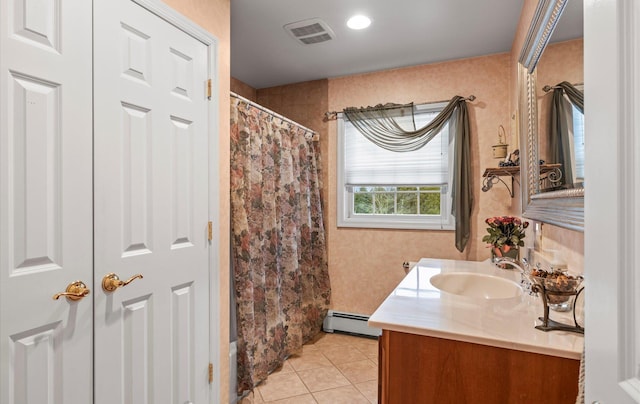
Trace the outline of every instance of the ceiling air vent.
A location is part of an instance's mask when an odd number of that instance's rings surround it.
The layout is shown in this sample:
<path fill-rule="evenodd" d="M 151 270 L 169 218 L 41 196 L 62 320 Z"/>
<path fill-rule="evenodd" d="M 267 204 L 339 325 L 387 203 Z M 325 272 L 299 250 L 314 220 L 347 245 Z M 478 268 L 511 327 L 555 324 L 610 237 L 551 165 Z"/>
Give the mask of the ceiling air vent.
<path fill-rule="evenodd" d="M 295 39 L 303 44 L 307 45 L 324 42 L 331 40 L 336 36 L 331 29 L 325 22 L 318 18 L 314 18 L 287 24 L 282 27 Z"/>

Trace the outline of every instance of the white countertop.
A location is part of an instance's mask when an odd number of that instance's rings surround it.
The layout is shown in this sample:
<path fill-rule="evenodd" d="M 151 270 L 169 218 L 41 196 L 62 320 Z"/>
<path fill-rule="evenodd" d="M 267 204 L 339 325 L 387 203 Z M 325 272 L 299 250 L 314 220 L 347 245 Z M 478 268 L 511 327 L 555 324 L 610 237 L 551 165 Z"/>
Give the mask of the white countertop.
<path fill-rule="evenodd" d="M 584 340 L 583 336 L 576 333 L 561 331 L 552 331 L 546 332 L 533 328 L 542 322 L 537 318 L 543 316 L 543 308 L 541 298 L 522 293 L 520 297 L 501 299 L 483 299 L 466 297 L 443 292 L 431 285 L 429 280 L 432 276 L 440 273 L 461 272 L 483 273 L 520 282 L 520 273 L 516 270 L 504 270 L 498 268 L 487 260 L 482 262 L 433 259 L 423 258 L 373 314 L 368 321 L 370 326 L 388 330 L 473 343 L 573 359 L 580 359 Z M 568 324 L 574 324 L 571 312 L 561 313 L 550 310 L 550 318 Z"/>

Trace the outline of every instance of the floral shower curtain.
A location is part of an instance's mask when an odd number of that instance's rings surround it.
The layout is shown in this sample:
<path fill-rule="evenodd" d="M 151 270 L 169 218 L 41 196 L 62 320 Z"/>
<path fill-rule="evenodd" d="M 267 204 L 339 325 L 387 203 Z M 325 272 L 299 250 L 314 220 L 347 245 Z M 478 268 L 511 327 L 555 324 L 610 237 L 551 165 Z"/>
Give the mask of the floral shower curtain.
<path fill-rule="evenodd" d="M 238 339 L 238 393 L 250 390 L 280 366 L 288 356 L 296 352 L 319 332 L 330 303 L 330 289 L 320 191 L 321 187 L 318 171 L 319 156 L 316 142 L 307 139 L 308 131 L 285 122 L 242 100 L 231 96 L 231 193 L 232 239 Z"/>

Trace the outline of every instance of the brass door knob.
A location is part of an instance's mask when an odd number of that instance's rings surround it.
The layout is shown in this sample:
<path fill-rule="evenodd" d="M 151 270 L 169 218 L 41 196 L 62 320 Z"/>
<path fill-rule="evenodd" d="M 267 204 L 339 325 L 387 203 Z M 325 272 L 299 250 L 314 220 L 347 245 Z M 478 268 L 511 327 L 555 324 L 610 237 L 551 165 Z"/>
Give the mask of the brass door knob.
<path fill-rule="evenodd" d="M 68 300 L 72 301 L 76 301 L 81 299 L 90 294 L 90 291 L 85 284 L 81 281 L 77 281 L 70 283 L 67 287 L 65 292 L 58 293 L 53 296 L 53 300 L 58 300 L 61 296 L 65 296 Z"/>
<path fill-rule="evenodd" d="M 120 280 L 120 278 L 114 273 L 109 273 L 103 277 L 102 283 L 102 287 L 104 291 L 109 292 L 114 292 L 117 288 L 126 286 L 127 285 L 136 279 L 143 279 L 143 274 L 137 274 L 125 281 Z"/>

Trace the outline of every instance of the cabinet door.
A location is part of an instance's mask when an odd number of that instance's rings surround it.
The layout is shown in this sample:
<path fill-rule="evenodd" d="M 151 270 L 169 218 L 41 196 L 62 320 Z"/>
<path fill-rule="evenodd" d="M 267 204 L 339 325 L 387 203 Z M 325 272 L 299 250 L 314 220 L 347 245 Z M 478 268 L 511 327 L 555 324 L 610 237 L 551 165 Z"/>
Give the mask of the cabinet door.
<path fill-rule="evenodd" d="M 71 0 L 0 0 L 0 403 L 86 404 L 92 402 L 92 294 L 75 301 L 62 297 L 53 301 L 54 294 L 65 291 L 68 284 L 80 280 L 91 288 L 93 259 L 92 254 L 92 53 L 91 1 Z"/>
<path fill-rule="evenodd" d="M 460 403 L 474 404 L 495 403 L 575 403 L 578 390 L 578 379 L 579 361 L 575 360 L 483 345 L 384 330 L 382 344 L 385 348 L 382 372 L 388 372 L 383 378 L 381 403 L 414 403 L 419 404 Z"/>

